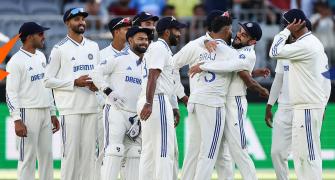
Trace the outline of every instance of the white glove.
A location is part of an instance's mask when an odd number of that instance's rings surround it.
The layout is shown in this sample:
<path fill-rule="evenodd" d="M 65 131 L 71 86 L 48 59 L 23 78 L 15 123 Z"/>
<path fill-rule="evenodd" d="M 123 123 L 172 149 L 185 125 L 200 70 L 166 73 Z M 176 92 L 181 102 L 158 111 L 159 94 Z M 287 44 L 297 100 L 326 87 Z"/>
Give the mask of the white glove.
<path fill-rule="evenodd" d="M 118 95 L 114 92 L 111 92 L 108 96 L 108 97 L 113 104 L 114 104 L 117 109 L 121 109 L 125 108 L 125 100 Z"/>

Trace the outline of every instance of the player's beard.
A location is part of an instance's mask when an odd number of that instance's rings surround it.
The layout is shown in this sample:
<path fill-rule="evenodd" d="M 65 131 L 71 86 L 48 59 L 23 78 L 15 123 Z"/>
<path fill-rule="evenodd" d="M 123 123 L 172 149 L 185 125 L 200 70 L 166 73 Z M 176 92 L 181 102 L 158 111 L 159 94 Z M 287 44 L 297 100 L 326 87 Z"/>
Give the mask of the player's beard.
<path fill-rule="evenodd" d="M 85 31 L 85 27 L 86 29 L 85 25 L 81 24 L 80 25 L 73 27 L 72 26 L 72 31 L 78 34 L 83 34 Z"/>
<path fill-rule="evenodd" d="M 169 37 L 169 41 L 171 46 L 177 46 L 179 42 L 179 36 L 174 35 L 171 31 L 169 32 L 171 32 Z"/>
<path fill-rule="evenodd" d="M 241 42 L 241 40 L 238 41 L 240 42 L 237 42 L 237 38 L 239 37 L 235 36 L 234 41 L 233 39 L 232 45 L 235 49 L 239 49 L 244 47 L 247 46 L 247 45 Z"/>
<path fill-rule="evenodd" d="M 148 47 L 144 44 L 136 44 L 134 47 L 134 51 L 139 52 L 137 53 L 142 54 L 146 52 L 147 48 Z"/>

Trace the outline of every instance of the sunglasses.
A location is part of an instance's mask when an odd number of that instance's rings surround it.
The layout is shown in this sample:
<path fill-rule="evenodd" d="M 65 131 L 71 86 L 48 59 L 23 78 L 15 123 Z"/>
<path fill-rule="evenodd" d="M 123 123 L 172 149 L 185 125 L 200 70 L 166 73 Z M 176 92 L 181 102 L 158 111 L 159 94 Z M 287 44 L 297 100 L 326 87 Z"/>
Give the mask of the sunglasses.
<path fill-rule="evenodd" d="M 71 10 L 68 16 L 67 15 L 67 19 L 71 16 L 76 15 L 80 13 L 84 13 L 84 11 L 85 13 L 84 8 L 76 8 L 72 10 Z"/>
<path fill-rule="evenodd" d="M 111 28 L 113 29 L 117 26 L 122 24 L 131 25 L 131 21 L 129 17 L 125 18 L 124 18 L 121 20 L 116 24 Z"/>

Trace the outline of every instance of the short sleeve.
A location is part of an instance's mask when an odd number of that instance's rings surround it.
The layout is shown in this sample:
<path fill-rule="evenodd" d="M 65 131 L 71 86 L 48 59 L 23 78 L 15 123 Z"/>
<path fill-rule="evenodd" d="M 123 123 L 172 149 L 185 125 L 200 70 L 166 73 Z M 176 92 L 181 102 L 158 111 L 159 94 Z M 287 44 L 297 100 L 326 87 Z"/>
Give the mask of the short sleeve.
<path fill-rule="evenodd" d="M 164 67 L 165 66 L 168 59 L 169 58 L 167 49 L 165 47 L 155 44 L 155 45 L 151 47 L 149 51 L 146 55 L 146 63 L 147 69 L 159 69 L 162 71 Z"/>

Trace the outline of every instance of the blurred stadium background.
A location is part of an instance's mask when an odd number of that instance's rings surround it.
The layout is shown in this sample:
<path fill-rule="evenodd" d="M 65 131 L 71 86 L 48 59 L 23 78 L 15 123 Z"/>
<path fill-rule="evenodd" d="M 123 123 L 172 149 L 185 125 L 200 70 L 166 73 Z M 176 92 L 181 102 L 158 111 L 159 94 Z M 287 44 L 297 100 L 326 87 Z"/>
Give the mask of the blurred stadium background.
<path fill-rule="evenodd" d="M 140 11 L 146 11 L 158 16 L 168 16 L 173 15 L 190 26 L 182 32 L 181 44 L 172 50 L 176 52 L 189 41 L 205 34 L 204 20 L 207 13 L 214 9 L 231 10 L 235 18 L 232 30 L 237 31 L 239 21 L 256 21 L 260 23 L 263 30 L 263 38 L 256 44 L 257 62 L 255 68 L 268 67 L 272 72 L 270 77 L 257 79 L 261 84 L 270 89 L 273 79 L 276 62 L 268 57 L 268 52 L 274 35 L 281 30 L 280 21 L 281 14 L 290 8 L 301 8 L 310 19 L 313 25 L 313 32 L 323 43 L 329 59 L 330 68 L 335 66 L 335 0 L 325 0 L 321 1 L 313 0 L 0 0 L 0 46 L 18 33 L 19 28 L 23 22 L 34 21 L 51 28 L 46 34 L 46 44 L 43 50 L 48 58 L 51 48 L 66 35 L 66 29 L 62 19 L 62 12 L 71 7 L 84 7 L 91 14 L 87 19 L 87 27 L 85 35 L 98 43 L 101 49 L 109 45 L 112 39 L 106 25 L 111 18 L 118 16 L 133 16 Z M 248 99 L 250 103 L 248 111 L 248 118 L 246 124 L 246 130 L 248 134 L 248 147 L 255 164 L 260 179 L 275 179 L 270 155 L 271 137 L 271 130 L 265 126 L 264 120 L 265 104 L 266 100 L 260 98 L 252 92 L 248 92 Z M 16 179 L 17 154 L 14 129 L 13 125 L 8 119 L 8 110 L 5 103 L 5 80 L 0 82 L 0 179 Z M 324 179 L 330 179 L 335 180 L 335 121 L 335 101 L 333 89 L 323 125 L 321 136 L 324 173 Z M 179 159 L 181 168 L 184 150 L 188 147 L 184 147 L 185 127 L 188 123 L 184 120 L 177 128 L 178 141 L 180 154 Z M 60 145 L 60 135 L 56 133 L 54 137 L 55 179 L 59 178 L 60 163 L 59 159 Z M 182 79 L 187 94 L 189 92 L 187 74 L 188 67 L 184 67 L 181 71 Z M 4 63 L 0 64 L 0 68 L 4 70 L 9 59 L 21 46 L 21 42 L 18 42 Z M 182 118 L 188 116 L 185 107 L 181 105 Z M 241 178 L 236 170 L 236 179 Z M 292 168 L 291 179 L 295 178 Z M 213 180 L 217 176 L 213 173 Z M 292 161 L 288 164 L 293 167 Z"/>

